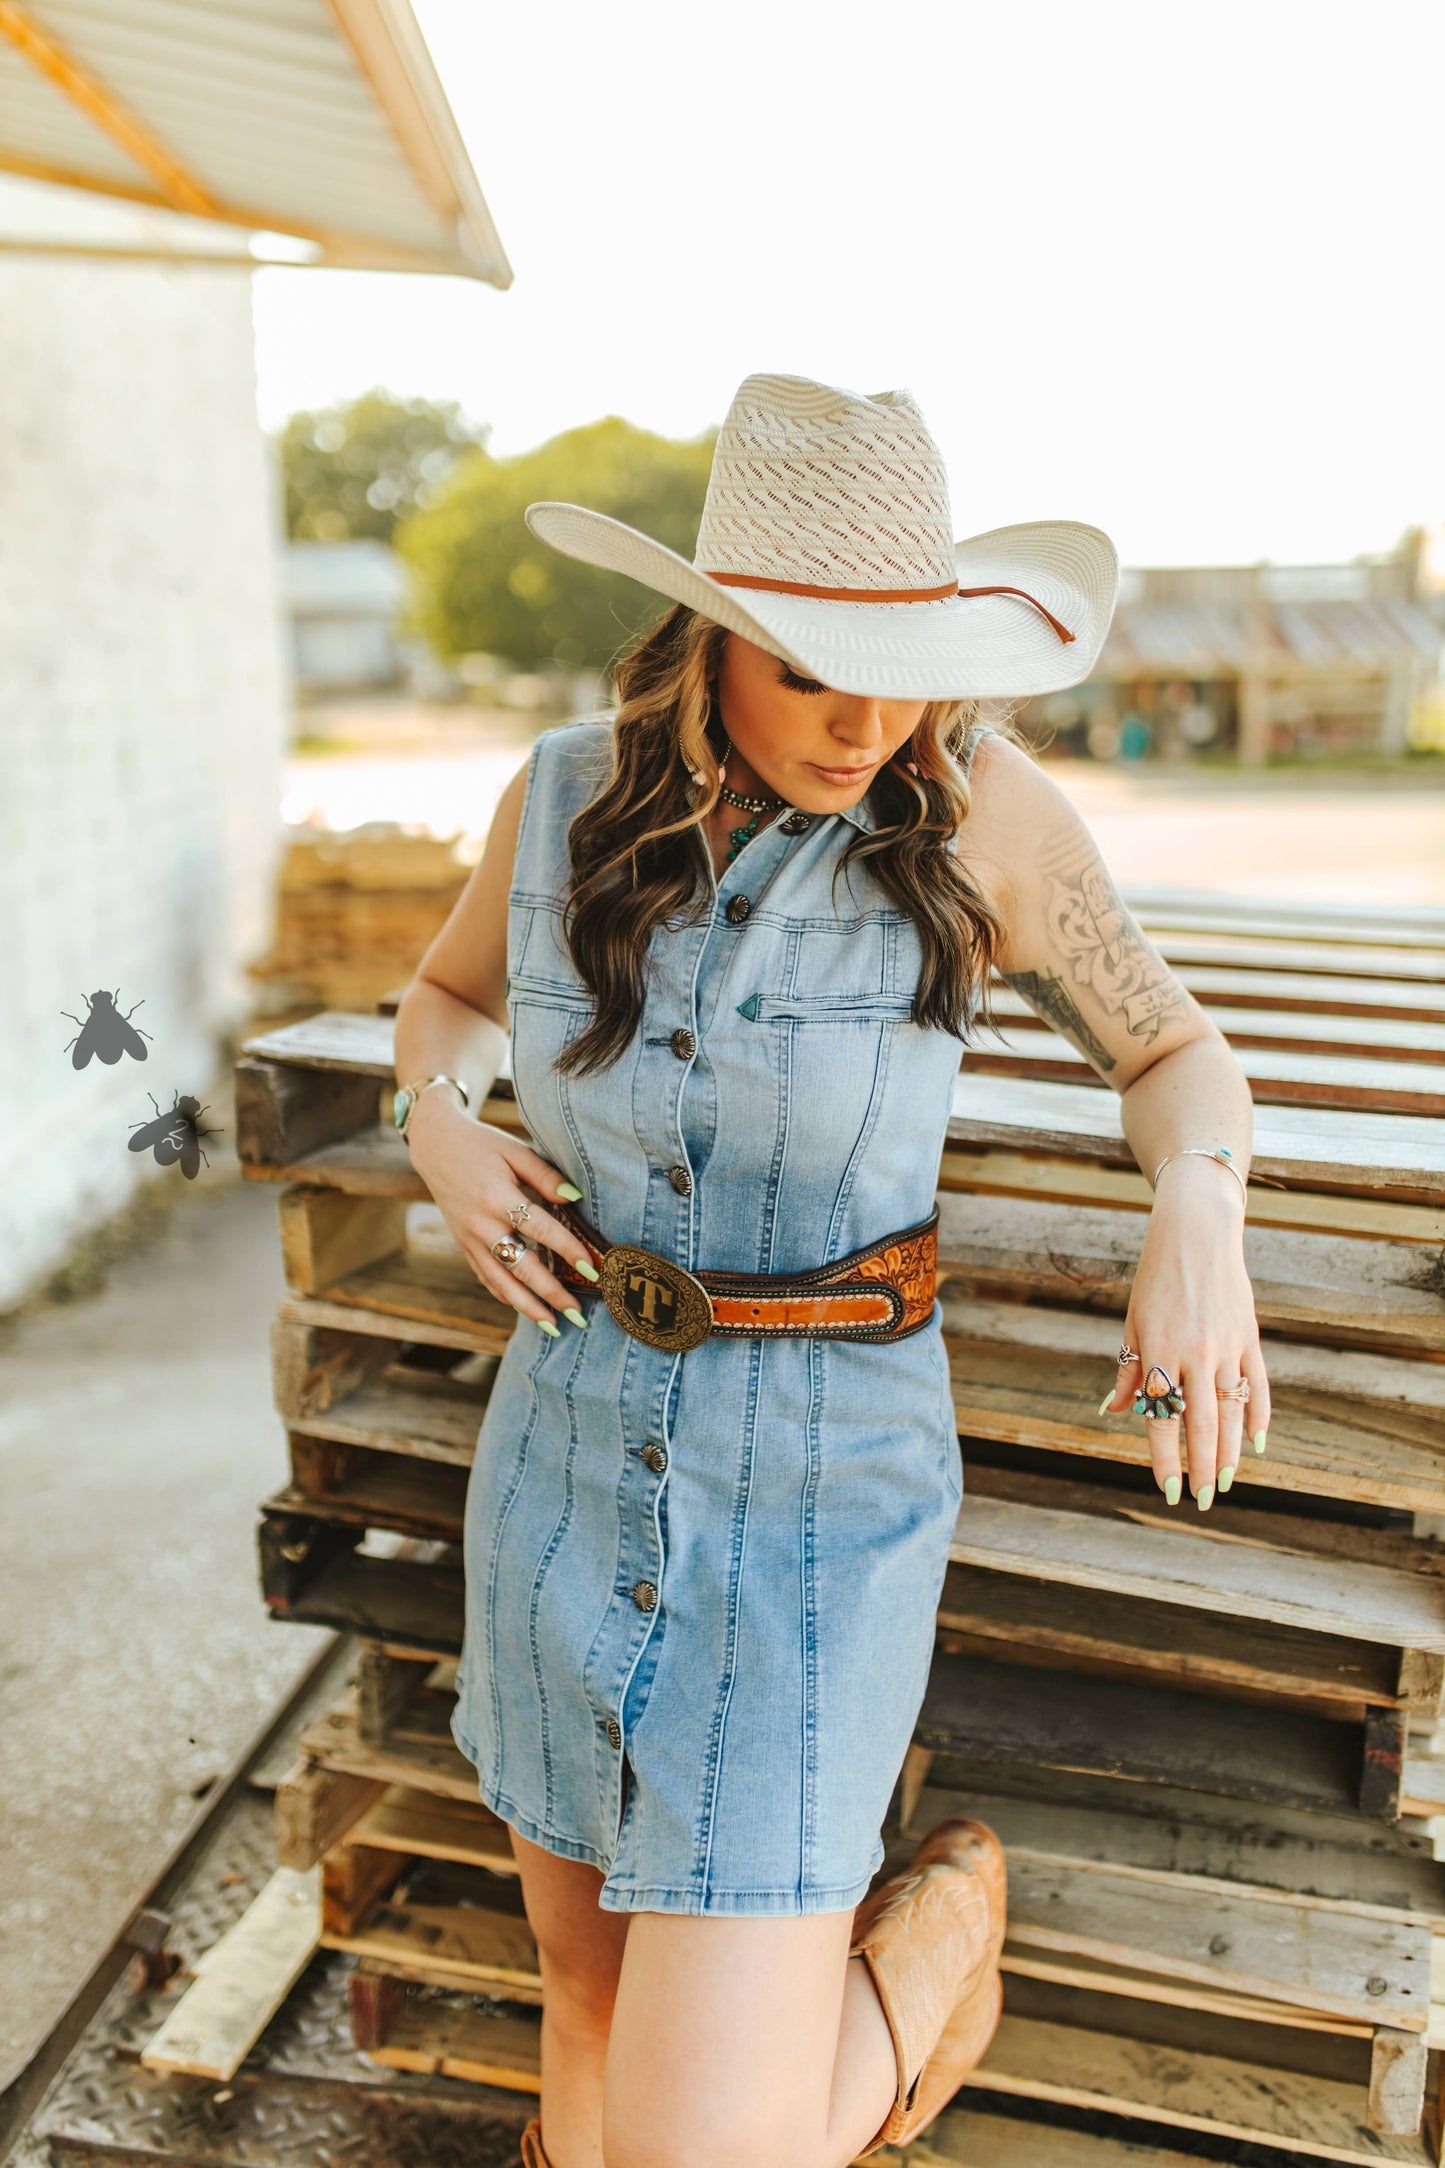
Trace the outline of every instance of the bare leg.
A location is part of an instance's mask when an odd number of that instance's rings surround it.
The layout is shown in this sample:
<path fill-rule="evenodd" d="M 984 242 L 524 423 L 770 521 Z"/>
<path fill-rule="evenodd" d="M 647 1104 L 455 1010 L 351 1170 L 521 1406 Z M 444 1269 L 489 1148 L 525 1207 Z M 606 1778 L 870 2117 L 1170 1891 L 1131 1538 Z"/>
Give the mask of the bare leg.
<path fill-rule="evenodd" d="M 544 2146 L 553 2168 L 603 2168 L 602 2129 L 604 2074 L 614 2002 L 631 1915 L 601 1911 L 596 1900 L 604 1878 L 597 1868 L 547 1852 L 513 1830 L 512 1845 L 519 1869 L 528 1920 L 537 1939 L 544 1995 L 541 2034 L 542 2091 L 540 2109 Z"/>
<path fill-rule="evenodd" d="M 845 1958 L 854 1916 L 851 1908 L 830 1913 L 772 1918 L 633 1913 L 618 1986 L 606 2070 L 602 2150 L 608 2168 L 736 2168 L 845 2168 L 878 2131 L 895 2097 L 896 2071 L 891 2035 L 863 1960 Z M 582 2168 L 563 2158 L 553 2168 Z"/>
<path fill-rule="evenodd" d="M 751 2168 L 844 2168 L 876 2133 L 895 2097 L 896 2071 L 891 2035 L 862 1957 L 846 1959 L 853 1909 L 799 1917 L 741 1918 L 603 1912 L 596 1901 L 604 1876 L 593 1867 L 549 1853 L 512 1831 L 527 1914 L 538 1944 L 543 1982 L 541 2126 L 550 2168 L 700 2168 L 747 2158 Z"/>

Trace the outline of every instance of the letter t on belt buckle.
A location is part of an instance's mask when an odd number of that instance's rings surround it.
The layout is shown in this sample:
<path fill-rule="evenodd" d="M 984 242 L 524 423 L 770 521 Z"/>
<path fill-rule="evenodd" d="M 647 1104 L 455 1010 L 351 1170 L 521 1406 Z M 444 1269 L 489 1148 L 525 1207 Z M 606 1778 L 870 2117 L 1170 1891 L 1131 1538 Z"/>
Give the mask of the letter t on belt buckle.
<path fill-rule="evenodd" d="M 598 1290 L 617 1323 L 632 1336 L 657 1349 L 674 1352 L 690 1350 L 711 1335 L 714 1305 L 706 1287 L 685 1268 L 644 1248 L 626 1244 L 612 1244 L 602 1257 Z"/>

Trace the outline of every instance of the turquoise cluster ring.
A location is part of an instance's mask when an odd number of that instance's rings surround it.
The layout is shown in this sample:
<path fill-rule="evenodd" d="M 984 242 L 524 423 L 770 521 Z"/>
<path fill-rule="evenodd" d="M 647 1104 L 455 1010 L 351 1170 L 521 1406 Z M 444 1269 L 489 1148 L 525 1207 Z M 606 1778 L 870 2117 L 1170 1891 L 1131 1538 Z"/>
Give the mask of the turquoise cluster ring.
<path fill-rule="evenodd" d="M 1153 1365 L 1149 1370 L 1133 1402 L 1133 1412 L 1144 1415 L 1151 1420 L 1169 1420 L 1184 1413 L 1185 1399 L 1182 1391 L 1159 1365 Z"/>

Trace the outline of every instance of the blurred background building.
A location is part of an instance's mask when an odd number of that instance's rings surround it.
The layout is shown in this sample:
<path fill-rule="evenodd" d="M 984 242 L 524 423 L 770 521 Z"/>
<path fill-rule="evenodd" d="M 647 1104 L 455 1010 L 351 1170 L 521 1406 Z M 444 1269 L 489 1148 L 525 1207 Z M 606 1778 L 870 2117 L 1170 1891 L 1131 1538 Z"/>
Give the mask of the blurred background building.
<path fill-rule="evenodd" d="M 1445 594 L 1423 530 L 1392 556 L 1341 564 L 1131 568 L 1122 573 L 1118 608 L 1096 674 L 1085 686 L 1029 703 L 1019 717 L 1026 729 L 1064 750 L 1106 759 L 1182 758 L 1201 753 L 1221 753 L 1250 768 L 1281 758 L 1403 753 L 1427 736 L 1440 679 L 1445 630 Z"/>

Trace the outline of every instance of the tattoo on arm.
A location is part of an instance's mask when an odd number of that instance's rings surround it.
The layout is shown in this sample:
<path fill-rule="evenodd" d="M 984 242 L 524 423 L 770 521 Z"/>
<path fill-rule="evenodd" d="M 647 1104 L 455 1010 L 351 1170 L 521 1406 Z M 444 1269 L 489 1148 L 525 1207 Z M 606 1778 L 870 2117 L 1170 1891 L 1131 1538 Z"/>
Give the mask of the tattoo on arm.
<path fill-rule="evenodd" d="M 1050 937 L 1075 987 L 1089 990 L 1109 1017 L 1122 1013 L 1129 1035 L 1150 1044 L 1167 1024 L 1185 1015 L 1188 999 L 1183 987 L 1130 915 L 1101 860 L 1094 853 L 1083 865 L 1045 864 L 1046 912 Z"/>
<path fill-rule="evenodd" d="M 1116 1066 L 1115 1058 L 1089 1027 L 1063 981 L 1058 976 L 1026 972 L 1007 975 L 1007 983 L 1028 1002 L 1051 1027 L 1070 1038 L 1090 1062 L 1105 1074 Z"/>

